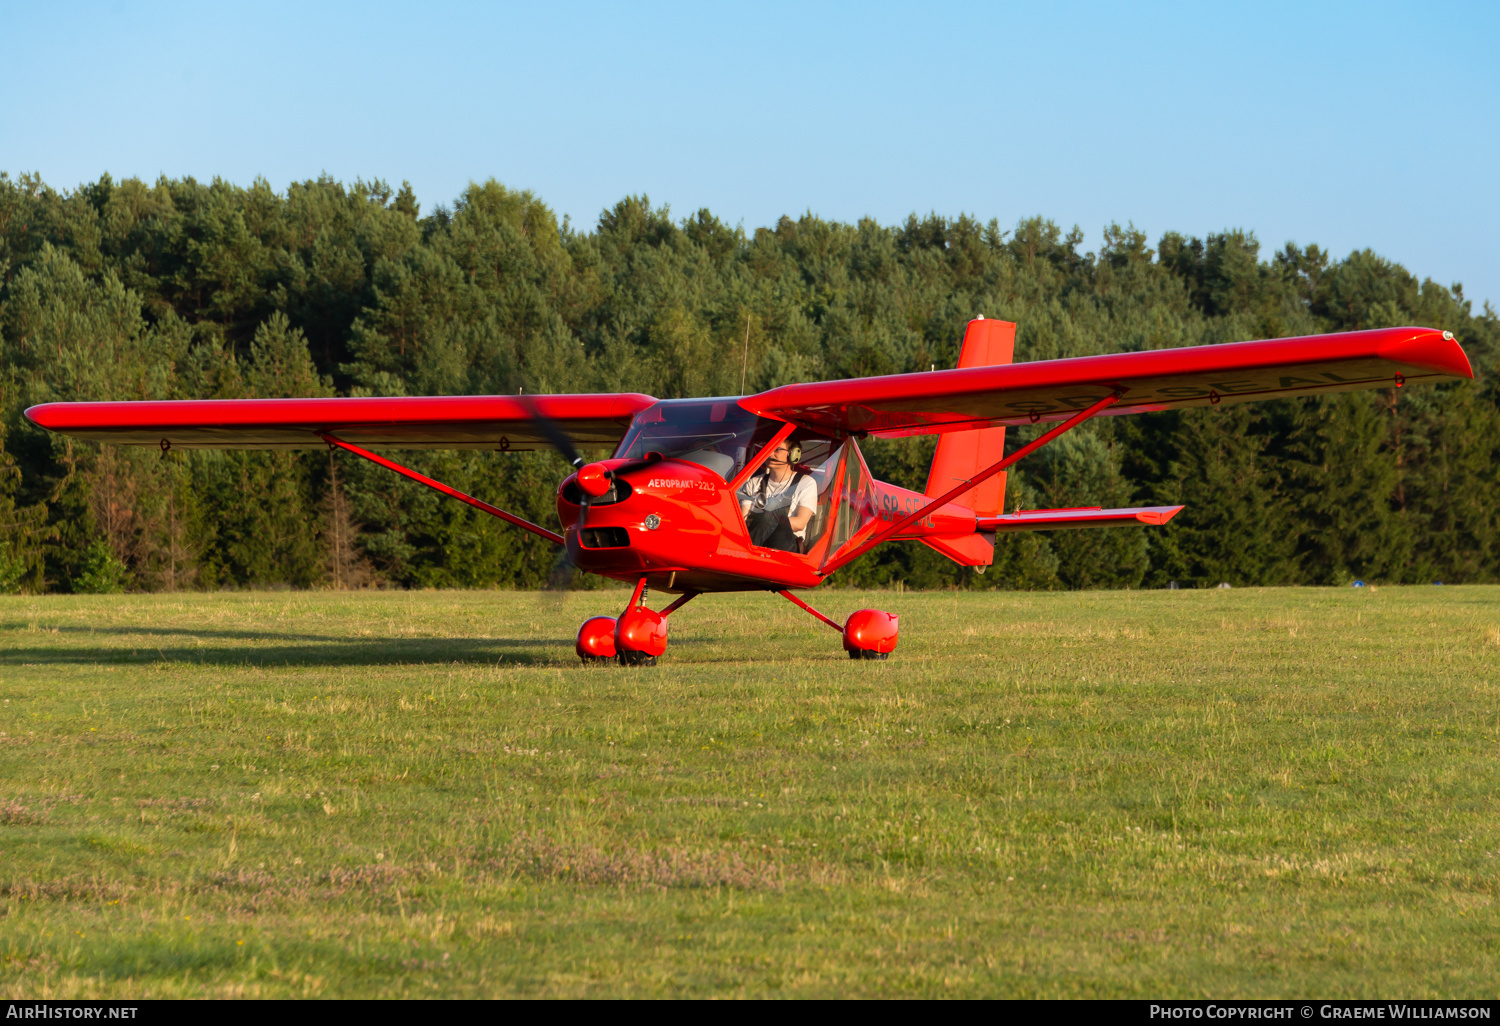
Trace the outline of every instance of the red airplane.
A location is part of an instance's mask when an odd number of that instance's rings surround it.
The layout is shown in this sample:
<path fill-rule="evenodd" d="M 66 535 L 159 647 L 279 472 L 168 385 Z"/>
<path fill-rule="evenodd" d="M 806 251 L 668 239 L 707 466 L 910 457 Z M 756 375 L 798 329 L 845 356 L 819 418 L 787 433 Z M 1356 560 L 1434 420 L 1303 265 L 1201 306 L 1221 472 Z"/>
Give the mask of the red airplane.
<path fill-rule="evenodd" d="M 1408 327 L 1013 364 L 1014 323 L 979 318 L 969 322 L 956 369 L 784 386 L 746 397 L 659 400 L 639 394 L 44 403 L 25 412 L 38 426 L 92 441 L 171 448 L 304 449 L 328 445 L 362 457 L 560 545 L 578 568 L 635 585 L 621 615 L 592 617 L 581 626 L 575 648 L 584 661 L 650 665 L 667 648 L 667 616 L 700 593 L 773 590 L 839 632 L 851 658 L 886 658 L 898 643 L 898 617 L 878 610 L 858 610 L 841 624 L 809 606 L 792 590 L 815 588 L 852 560 L 887 541 L 916 540 L 979 572 L 992 563 L 996 533 L 1166 523 L 1183 507 L 1088 508 L 1003 512 L 1005 469 L 1091 417 L 1473 378 L 1468 359 L 1449 331 Z M 418 473 L 366 448 L 527 450 L 555 447 L 577 468 L 557 489 L 560 535 Z M 859 438 L 939 434 L 925 493 L 873 480 L 858 447 Z M 1005 457 L 1006 426 L 1045 423 L 1056 426 Z M 645 607 L 648 588 L 680 596 L 658 612 Z M 613 447 L 613 458 L 585 463 L 577 448 Z"/>

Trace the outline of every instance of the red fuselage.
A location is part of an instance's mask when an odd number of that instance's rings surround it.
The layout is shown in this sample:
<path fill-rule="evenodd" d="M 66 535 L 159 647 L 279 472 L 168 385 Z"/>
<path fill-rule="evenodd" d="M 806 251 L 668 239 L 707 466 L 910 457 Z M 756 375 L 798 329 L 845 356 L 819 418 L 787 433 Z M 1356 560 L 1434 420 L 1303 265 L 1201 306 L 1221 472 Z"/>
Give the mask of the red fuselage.
<path fill-rule="evenodd" d="M 574 475 L 558 491 L 557 508 L 569 552 L 579 569 L 632 583 L 645 575 L 652 590 L 710 592 L 816 587 L 826 578 L 818 572 L 831 556 L 874 527 L 913 512 L 931 500 L 922 494 L 868 478 L 857 448 L 848 442 L 842 459 L 856 461 L 856 474 L 839 475 L 821 504 L 844 511 L 843 522 L 810 529 L 808 550 L 804 555 L 753 546 L 738 498 L 726 480 L 712 470 L 686 460 L 668 459 L 620 473 L 630 492 L 622 500 L 590 505 L 582 531 Z M 912 540 L 928 534 L 971 534 L 978 528 L 974 512 L 949 503 L 895 536 Z M 615 458 L 599 465 L 612 470 L 630 461 Z M 850 487 L 849 478 L 863 487 Z"/>

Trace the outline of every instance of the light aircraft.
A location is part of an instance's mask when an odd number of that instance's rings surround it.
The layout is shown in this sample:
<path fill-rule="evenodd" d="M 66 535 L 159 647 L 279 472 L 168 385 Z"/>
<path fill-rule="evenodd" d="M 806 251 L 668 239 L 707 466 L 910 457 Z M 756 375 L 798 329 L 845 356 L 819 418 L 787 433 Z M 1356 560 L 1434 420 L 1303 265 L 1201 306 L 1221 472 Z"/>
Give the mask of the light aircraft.
<path fill-rule="evenodd" d="M 1406 327 L 1013 364 L 1015 324 L 981 317 L 968 323 L 956 369 L 781 386 L 750 396 L 668 400 L 632 393 L 611 394 L 48 403 L 25 411 L 39 427 L 98 442 L 171 448 L 302 449 L 331 446 L 380 465 L 560 545 L 579 569 L 635 585 L 620 615 L 592 617 L 579 628 L 575 651 L 586 661 L 649 666 L 666 650 L 668 616 L 700 593 L 773 590 L 838 632 L 851 658 L 886 658 L 898 645 L 898 617 L 875 609 L 858 610 L 841 623 L 814 609 L 793 591 L 815 588 L 852 560 L 888 541 L 914 540 L 980 572 L 992 562 L 996 533 L 1166 523 L 1182 506 L 1003 511 L 1005 471 L 1017 461 L 1093 417 L 1473 378 L 1470 362 L 1449 331 Z M 371 449 L 487 449 L 518 452 L 551 446 L 576 467 L 556 492 L 561 535 L 427 477 Z M 924 493 L 873 479 L 858 446 L 860 438 L 939 435 Z M 1044 423 L 1054 426 L 1006 457 L 1006 427 Z M 679 596 L 659 612 L 646 607 L 648 589 Z M 613 457 L 587 463 L 578 449 L 613 447 Z"/>

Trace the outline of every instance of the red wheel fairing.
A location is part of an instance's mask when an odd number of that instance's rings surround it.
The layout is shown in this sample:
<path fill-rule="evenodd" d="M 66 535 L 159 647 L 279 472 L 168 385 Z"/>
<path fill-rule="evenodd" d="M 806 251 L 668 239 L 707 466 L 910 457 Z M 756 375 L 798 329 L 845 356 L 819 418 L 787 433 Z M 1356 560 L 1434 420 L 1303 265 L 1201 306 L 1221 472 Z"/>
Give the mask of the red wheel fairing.
<path fill-rule="evenodd" d="M 642 607 L 638 607 L 625 612 L 616 623 L 615 643 L 616 651 L 632 657 L 654 658 L 662 654 L 667 646 L 667 623 L 665 618 L 655 611 Z"/>
<path fill-rule="evenodd" d="M 843 645 L 853 658 L 884 658 L 897 647 L 899 636 L 899 617 L 879 610 L 866 609 L 855 612 L 848 617 L 843 630 Z"/>
<path fill-rule="evenodd" d="M 575 647 L 578 655 L 587 662 L 592 661 L 613 660 L 616 654 L 616 618 L 608 616 L 596 616 L 585 621 L 581 626 L 578 633 Z"/>

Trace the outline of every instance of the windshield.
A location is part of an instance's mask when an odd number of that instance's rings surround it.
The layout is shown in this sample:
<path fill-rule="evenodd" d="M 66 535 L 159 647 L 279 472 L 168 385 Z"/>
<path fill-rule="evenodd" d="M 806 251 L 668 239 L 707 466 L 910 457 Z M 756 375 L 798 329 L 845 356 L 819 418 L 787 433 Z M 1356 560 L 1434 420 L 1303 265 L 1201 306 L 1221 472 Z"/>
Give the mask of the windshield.
<path fill-rule="evenodd" d="M 779 422 L 763 420 L 745 410 L 732 398 L 663 400 L 638 414 L 614 455 L 618 458 L 637 459 L 655 451 L 665 457 L 696 463 L 713 471 L 727 481 L 744 466 L 747 459 L 782 426 Z"/>

